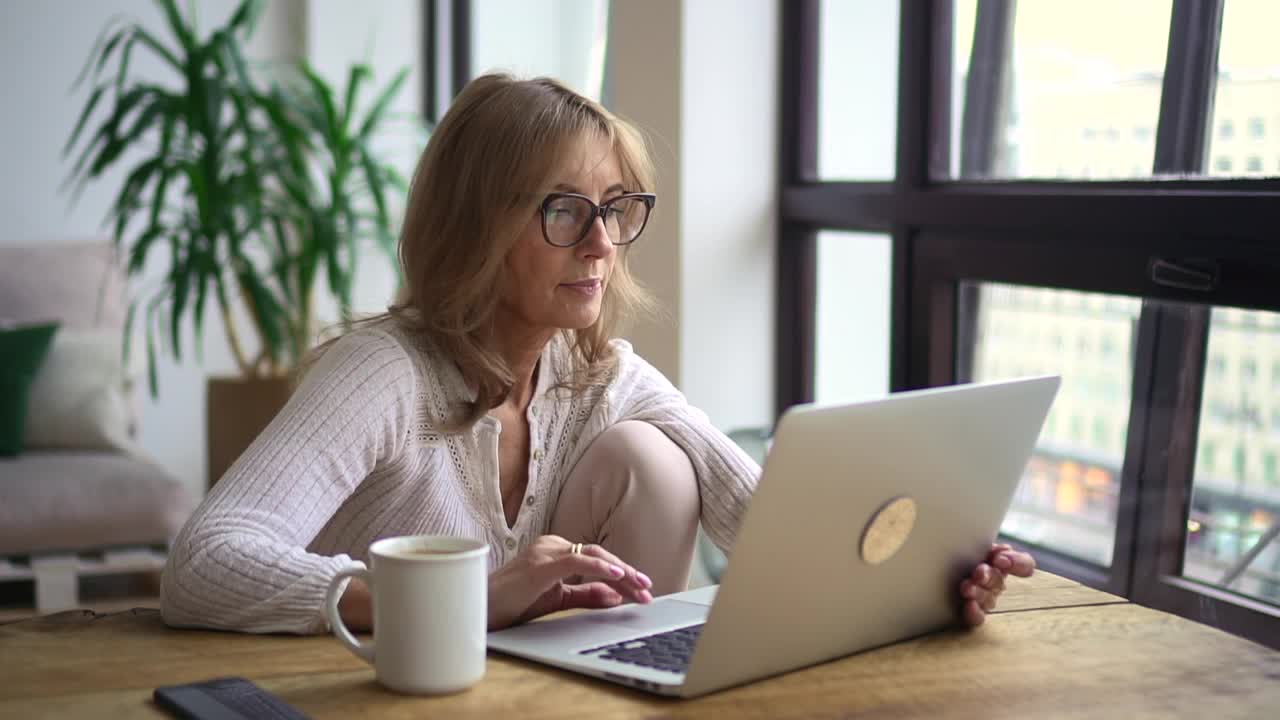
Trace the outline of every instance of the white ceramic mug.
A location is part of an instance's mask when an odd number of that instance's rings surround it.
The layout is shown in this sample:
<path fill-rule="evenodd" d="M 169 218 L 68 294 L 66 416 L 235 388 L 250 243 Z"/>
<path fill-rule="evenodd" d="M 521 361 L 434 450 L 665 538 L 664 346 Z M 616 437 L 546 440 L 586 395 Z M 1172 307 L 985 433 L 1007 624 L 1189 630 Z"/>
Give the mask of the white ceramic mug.
<path fill-rule="evenodd" d="M 461 691 L 479 682 L 485 671 L 487 616 L 487 565 L 488 545 L 481 541 L 449 536 L 408 536 L 380 540 L 370 545 L 370 569 L 352 568 L 341 571 L 332 579 L 326 598 L 326 610 L 334 635 L 355 654 L 374 666 L 378 682 L 395 691 L 418 694 L 437 694 Z M 343 623 L 338 612 L 339 591 L 347 578 L 360 578 L 370 587 L 373 599 L 374 643 L 360 643 Z"/>

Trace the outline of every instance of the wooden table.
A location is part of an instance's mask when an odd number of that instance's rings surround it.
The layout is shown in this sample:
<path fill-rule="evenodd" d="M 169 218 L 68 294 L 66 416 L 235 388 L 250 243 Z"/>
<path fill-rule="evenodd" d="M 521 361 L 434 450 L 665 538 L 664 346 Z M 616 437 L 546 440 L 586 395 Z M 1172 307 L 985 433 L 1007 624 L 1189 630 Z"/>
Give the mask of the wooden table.
<path fill-rule="evenodd" d="M 689 701 L 669 700 L 513 659 L 491 655 L 484 681 L 466 693 L 438 698 L 403 696 L 384 690 L 374 682 L 372 670 L 329 637 L 251 636 L 227 633 L 171 630 L 163 626 L 155 609 L 141 609 L 105 615 L 76 611 L 0 625 L 0 718 L 126 717 L 162 715 L 149 699 L 154 687 L 231 675 L 247 676 L 313 717 L 607 718 L 624 717 L 872 717 L 876 718 L 1005 717 L 1263 719 L 1280 718 L 1280 653 L 1178 617 L 1147 609 L 1045 572 L 1032 579 L 1015 581 L 1002 599 L 1002 610 L 977 631 L 948 631 Z"/>

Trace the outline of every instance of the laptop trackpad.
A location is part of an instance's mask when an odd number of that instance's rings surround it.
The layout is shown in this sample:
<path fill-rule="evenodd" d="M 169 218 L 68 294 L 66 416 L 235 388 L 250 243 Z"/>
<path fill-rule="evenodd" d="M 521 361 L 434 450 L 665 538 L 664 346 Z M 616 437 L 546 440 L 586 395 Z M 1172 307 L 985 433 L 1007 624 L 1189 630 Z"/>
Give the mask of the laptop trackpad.
<path fill-rule="evenodd" d="M 708 611 L 708 606 L 674 599 L 666 599 L 646 605 L 628 605 L 601 612 L 587 613 L 565 620 L 579 620 L 587 625 L 600 624 L 625 627 L 648 631 L 655 631 L 695 624 L 705 621 Z"/>
<path fill-rule="evenodd" d="M 708 606 L 671 599 L 661 599 L 649 605 L 627 605 L 612 609 L 586 612 L 563 618 L 527 624 L 489 634 L 489 646 L 496 649 L 512 649 L 534 643 L 546 649 L 553 645 L 566 649 L 595 646 L 704 622 L 709 610 Z"/>

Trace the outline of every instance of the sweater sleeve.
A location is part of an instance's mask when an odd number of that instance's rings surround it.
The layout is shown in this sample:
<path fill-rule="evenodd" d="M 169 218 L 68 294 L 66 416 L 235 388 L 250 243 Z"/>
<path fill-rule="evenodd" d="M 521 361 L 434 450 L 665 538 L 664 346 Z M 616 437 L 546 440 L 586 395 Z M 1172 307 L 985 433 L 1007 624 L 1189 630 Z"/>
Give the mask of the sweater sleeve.
<path fill-rule="evenodd" d="M 277 416 L 224 475 L 188 521 L 172 545 L 161 583 L 161 613 L 170 626 L 211 628 L 251 632 L 317 633 L 327 628 L 323 604 L 328 585 L 340 569 L 362 564 L 345 554 L 329 557 L 307 552 L 307 546 L 375 467 L 394 460 L 403 452 L 412 413 L 415 384 L 412 361 L 401 345 L 382 331 L 364 330 L 340 338 L 321 356 Z"/>
<path fill-rule="evenodd" d="M 615 341 L 615 349 L 619 355 L 618 375 L 608 390 L 609 403 L 616 413 L 614 422 L 636 420 L 649 423 L 661 430 L 688 455 L 697 477 L 702 504 L 701 519 L 704 530 L 714 543 L 728 554 L 762 472 L 759 465 L 730 438 L 714 426 L 704 412 L 692 406 L 661 372 L 633 352 L 626 341 Z"/>

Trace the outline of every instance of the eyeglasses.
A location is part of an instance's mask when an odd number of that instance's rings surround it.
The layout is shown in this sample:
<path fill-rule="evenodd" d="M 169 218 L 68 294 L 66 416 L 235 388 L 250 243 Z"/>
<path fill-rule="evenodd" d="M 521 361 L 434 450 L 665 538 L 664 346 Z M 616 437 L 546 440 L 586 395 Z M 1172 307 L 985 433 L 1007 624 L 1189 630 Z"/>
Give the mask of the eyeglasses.
<path fill-rule="evenodd" d="M 598 206 L 588 197 L 574 193 L 557 192 L 547 195 L 540 206 L 544 238 L 549 244 L 559 247 L 573 247 L 585 238 L 596 218 L 601 218 L 610 241 L 615 245 L 627 245 L 635 241 L 644 229 L 652 209 L 656 202 L 656 195 L 649 193 L 627 193 L 613 198 Z"/>

